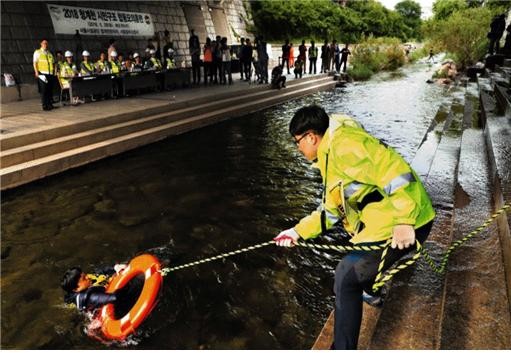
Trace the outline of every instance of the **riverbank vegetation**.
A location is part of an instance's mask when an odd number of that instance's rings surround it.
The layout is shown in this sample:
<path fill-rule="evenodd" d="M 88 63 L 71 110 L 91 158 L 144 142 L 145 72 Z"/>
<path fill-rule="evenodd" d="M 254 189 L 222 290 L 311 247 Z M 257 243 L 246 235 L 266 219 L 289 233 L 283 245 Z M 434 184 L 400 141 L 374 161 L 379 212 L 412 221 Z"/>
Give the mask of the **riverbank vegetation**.
<path fill-rule="evenodd" d="M 349 74 L 356 80 L 367 79 L 380 70 L 393 70 L 408 62 L 412 62 L 429 55 L 430 49 L 435 53 L 445 52 L 462 68 L 467 67 L 483 57 L 488 45 L 487 35 L 492 18 L 497 14 L 506 13 L 511 7 L 511 1 L 491 0 L 435 0 L 433 4 L 433 17 L 427 20 L 421 20 L 421 7 L 415 0 L 405 0 L 398 2 L 393 10 L 389 10 L 376 0 L 348 0 L 343 7 L 337 1 L 325 0 L 254 0 L 249 2 L 254 25 L 253 32 L 264 37 L 267 41 L 282 42 L 287 39 L 299 44 L 303 38 L 309 43 L 312 38 L 321 46 L 325 39 L 330 43 L 335 38 L 341 43 L 351 43 L 351 53 Z M 415 43 L 425 41 L 406 56 L 404 42 Z"/>
<path fill-rule="evenodd" d="M 467 67 L 482 59 L 486 53 L 488 46 L 487 34 L 490 30 L 490 24 L 494 16 L 509 11 L 511 2 L 507 1 L 488 1 L 484 2 L 473 0 L 474 1 L 454 0 L 437 0 L 433 5 L 433 11 L 434 17 L 423 22 L 421 30 L 425 39 L 428 41 L 428 46 L 436 49 L 435 52 L 443 51 L 449 54 L 462 69 Z"/>

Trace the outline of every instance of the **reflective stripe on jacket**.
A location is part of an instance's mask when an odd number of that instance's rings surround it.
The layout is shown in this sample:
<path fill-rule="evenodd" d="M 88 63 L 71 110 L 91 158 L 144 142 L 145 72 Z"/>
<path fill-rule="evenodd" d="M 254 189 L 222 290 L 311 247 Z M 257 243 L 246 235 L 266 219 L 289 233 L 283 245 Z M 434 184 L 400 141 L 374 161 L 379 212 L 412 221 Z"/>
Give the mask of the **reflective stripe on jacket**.
<path fill-rule="evenodd" d="M 321 234 L 321 210 L 325 211 L 325 225 L 327 230 L 341 220 L 345 228 L 351 236 L 351 243 L 374 242 L 388 240 L 392 235 L 393 226 L 400 224 L 411 224 L 416 229 L 429 222 L 436 216 L 428 195 L 417 175 L 400 155 L 391 148 L 386 146 L 369 134 L 356 122 L 347 116 L 333 115 L 330 121 L 330 127 L 325 133 L 318 149 L 318 157 L 314 167 L 319 168 L 324 184 L 326 179 L 326 190 L 325 201 L 318 210 L 303 218 L 294 228 L 304 239 L 312 238 Z"/>
<path fill-rule="evenodd" d="M 38 53 L 39 57 L 37 61 L 36 66 L 39 72 L 48 74 L 53 74 L 54 72 L 54 59 L 52 54 L 48 51 L 45 52 L 43 49 L 37 49 L 36 52 Z"/>

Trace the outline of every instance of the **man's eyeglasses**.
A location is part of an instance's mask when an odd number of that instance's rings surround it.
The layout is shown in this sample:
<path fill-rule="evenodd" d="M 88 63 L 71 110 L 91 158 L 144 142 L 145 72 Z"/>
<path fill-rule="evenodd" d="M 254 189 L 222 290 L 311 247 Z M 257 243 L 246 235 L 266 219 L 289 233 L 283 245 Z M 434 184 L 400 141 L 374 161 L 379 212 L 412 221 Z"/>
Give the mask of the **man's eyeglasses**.
<path fill-rule="evenodd" d="M 307 132 L 298 139 L 293 138 L 296 145 L 298 146 L 301 140 L 310 134 L 310 132 Z"/>

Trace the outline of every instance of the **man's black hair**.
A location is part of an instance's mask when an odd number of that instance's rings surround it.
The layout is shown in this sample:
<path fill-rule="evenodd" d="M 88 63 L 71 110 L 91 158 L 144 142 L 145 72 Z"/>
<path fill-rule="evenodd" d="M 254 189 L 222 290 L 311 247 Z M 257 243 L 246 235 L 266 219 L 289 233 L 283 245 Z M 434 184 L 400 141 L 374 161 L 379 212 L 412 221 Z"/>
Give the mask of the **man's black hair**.
<path fill-rule="evenodd" d="M 289 127 L 289 131 L 292 136 L 300 135 L 308 131 L 312 131 L 317 134 L 323 136 L 325 132 L 329 126 L 329 117 L 323 108 L 317 105 L 311 105 L 304 107 L 300 108 L 294 115 L 290 123 Z"/>
<path fill-rule="evenodd" d="M 80 277 L 82 273 L 82 269 L 78 267 L 74 267 L 67 270 L 64 275 L 61 282 L 61 287 L 68 293 L 73 291 L 77 288 Z"/>
<path fill-rule="evenodd" d="M 109 40 L 109 44 L 111 45 L 115 43 L 116 41 L 116 40 L 112 38 L 112 39 Z"/>

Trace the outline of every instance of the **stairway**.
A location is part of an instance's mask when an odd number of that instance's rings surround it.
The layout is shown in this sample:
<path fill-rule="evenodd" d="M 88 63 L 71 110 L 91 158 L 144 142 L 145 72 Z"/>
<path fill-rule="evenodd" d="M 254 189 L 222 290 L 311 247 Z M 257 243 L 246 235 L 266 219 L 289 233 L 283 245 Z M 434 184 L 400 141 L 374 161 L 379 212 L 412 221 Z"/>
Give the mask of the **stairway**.
<path fill-rule="evenodd" d="M 501 216 L 498 224 L 493 224 L 452 254 L 444 276 L 437 276 L 424 261 L 401 272 L 392 279 L 391 290 L 381 310 L 364 305 L 364 315 L 359 342 L 359 349 L 505 349 L 511 347 L 511 305 L 510 300 L 511 244 L 509 232 L 509 218 Z M 460 239 L 477 227 L 505 202 L 511 201 L 511 124 L 509 98 L 495 97 L 508 89 L 502 85 L 510 80 L 501 70 L 497 77 L 479 78 L 477 83 L 470 82 L 453 94 L 451 106 L 441 106 L 417 152 L 412 165 L 422 179 L 438 214 L 425 247 L 437 263 L 451 242 Z M 326 325 L 313 349 L 327 349 L 332 342 L 331 332 Z"/>
<path fill-rule="evenodd" d="M 336 84 L 332 77 L 322 75 L 288 82 L 286 90 L 270 90 L 267 85 L 210 96 L 170 105 L 166 104 L 152 109 L 142 109 L 122 114 L 116 114 L 100 119 L 92 119 L 63 126 L 22 134 L 12 134 L 2 137 L 0 144 L 2 152 L 0 158 L 1 168 L 0 173 L 2 190 L 14 187 L 50 175 L 166 138 L 237 116 L 241 116 L 295 98 L 319 91 L 333 88 Z"/>

